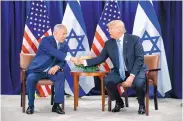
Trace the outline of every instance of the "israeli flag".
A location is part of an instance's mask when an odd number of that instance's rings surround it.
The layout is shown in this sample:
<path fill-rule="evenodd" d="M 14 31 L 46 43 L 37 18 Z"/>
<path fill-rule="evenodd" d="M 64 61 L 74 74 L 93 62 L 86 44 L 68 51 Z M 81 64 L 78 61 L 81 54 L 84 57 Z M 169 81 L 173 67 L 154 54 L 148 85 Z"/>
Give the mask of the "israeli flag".
<path fill-rule="evenodd" d="M 77 1 L 68 1 L 63 19 L 62 24 L 64 24 L 67 28 L 68 35 L 67 36 L 66 41 L 69 46 L 69 52 L 66 54 L 70 54 L 72 56 L 77 57 L 86 56 L 90 55 L 90 51 L 89 46 L 88 39 L 86 35 L 86 29 L 81 9 L 80 3 Z M 79 96 L 83 96 L 85 95 L 95 86 L 93 77 L 85 77 L 83 76 L 79 78 Z M 66 79 L 65 84 L 65 92 L 73 96 L 73 78 L 70 74 L 70 71 L 76 66 L 71 62 L 67 62 L 67 64 L 64 70 L 65 72 Z"/>
<path fill-rule="evenodd" d="M 165 96 L 165 93 L 170 90 L 171 90 L 171 85 L 169 73 L 167 63 L 164 47 L 163 41 L 161 35 L 161 31 L 159 23 L 154 9 L 153 6 L 152 2 L 148 1 L 139 1 L 137 9 L 134 23 L 133 34 L 140 36 L 141 40 L 145 53 L 146 54 L 150 55 L 152 54 L 156 54 L 160 55 L 160 61 L 159 68 L 161 69 L 158 73 L 158 90 L 161 95 L 161 96 Z"/>

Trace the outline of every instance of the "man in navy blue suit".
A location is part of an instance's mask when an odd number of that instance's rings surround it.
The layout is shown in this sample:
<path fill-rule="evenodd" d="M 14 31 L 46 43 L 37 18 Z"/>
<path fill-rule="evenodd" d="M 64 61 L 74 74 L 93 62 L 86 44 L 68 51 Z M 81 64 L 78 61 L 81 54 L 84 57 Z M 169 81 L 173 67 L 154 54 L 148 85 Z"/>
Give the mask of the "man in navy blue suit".
<path fill-rule="evenodd" d="M 121 20 L 114 20 L 107 24 L 109 31 L 109 32 L 111 39 L 105 42 L 105 43 L 104 47 L 99 56 L 96 57 L 91 59 L 85 60 L 78 60 L 74 63 L 77 64 L 82 64 L 85 66 L 91 66 L 99 64 L 103 62 L 109 57 L 111 60 L 114 67 L 111 70 L 104 78 L 104 82 L 110 96 L 112 100 L 116 100 L 116 103 L 114 109 L 112 109 L 112 112 L 119 112 L 121 108 L 124 108 L 124 104 L 118 92 L 117 85 L 118 83 L 122 83 L 123 86 L 127 87 L 131 87 L 135 88 L 139 105 L 138 113 L 140 114 L 144 114 L 145 112 L 145 106 L 144 102 L 145 94 L 145 72 L 147 68 L 147 67 L 144 63 L 144 51 L 142 46 L 139 41 L 140 38 L 137 36 L 124 33 L 126 32 L 124 24 Z"/>
<path fill-rule="evenodd" d="M 49 79 L 54 82 L 55 91 L 54 104 L 52 108 L 52 112 L 55 112 L 59 114 L 65 114 L 64 109 L 63 111 L 59 105 L 59 104 L 64 102 L 64 84 L 65 78 L 63 68 L 66 60 L 71 61 L 75 60 L 75 57 L 72 57 L 66 54 L 68 50 L 68 46 L 65 41 L 66 36 L 67 34 L 67 30 L 65 26 L 61 24 L 54 25 L 53 36 L 44 37 L 41 41 L 39 47 L 35 56 L 28 68 L 27 71 L 27 81 L 28 103 L 29 107 L 27 109 L 26 113 L 29 114 L 33 114 L 34 112 L 34 101 L 35 97 L 34 97 L 36 86 L 37 81 L 41 79 Z"/>

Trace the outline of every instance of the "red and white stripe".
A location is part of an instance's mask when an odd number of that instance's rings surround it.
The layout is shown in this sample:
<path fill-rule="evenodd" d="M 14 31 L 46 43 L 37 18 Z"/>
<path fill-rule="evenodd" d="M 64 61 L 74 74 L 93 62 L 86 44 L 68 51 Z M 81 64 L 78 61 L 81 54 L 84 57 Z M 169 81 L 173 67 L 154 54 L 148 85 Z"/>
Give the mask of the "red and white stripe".
<path fill-rule="evenodd" d="M 94 57 L 99 55 L 104 47 L 105 42 L 108 40 L 105 34 L 102 29 L 101 29 L 99 25 L 97 25 L 97 27 L 94 38 L 91 50 L 91 55 L 94 56 Z M 109 71 L 111 67 L 112 69 L 113 65 L 110 59 L 109 58 L 103 63 L 105 64 L 101 64 L 99 68 L 101 69 L 99 70 L 102 70 Z"/>
<path fill-rule="evenodd" d="M 40 42 L 43 37 L 52 35 L 51 29 L 50 29 L 42 36 L 37 40 L 34 36 L 30 30 L 27 25 L 25 25 L 24 38 L 23 36 L 22 51 L 20 52 L 25 53 L 36 54 Z M 37 88 L 39 92 L 41 97 L 45 97 L 51 94 L 51 86 L 49 85 L 41 86 L 37 85 L 36 88 Z"/>

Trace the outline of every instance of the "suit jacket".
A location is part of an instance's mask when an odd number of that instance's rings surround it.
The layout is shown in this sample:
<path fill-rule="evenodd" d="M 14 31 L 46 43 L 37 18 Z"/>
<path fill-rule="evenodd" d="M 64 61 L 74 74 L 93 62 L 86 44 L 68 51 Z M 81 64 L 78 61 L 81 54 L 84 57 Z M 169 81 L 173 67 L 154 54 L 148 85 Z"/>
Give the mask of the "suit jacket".
<path fill-rule="evenodd" d="M 68 50 L 68 46 L 65 41 L 63 44 L 62 42 L 60 47 L 58 51 L 57 46 L 57 45 L 56 41 L 53 36 L 47 36 L 49 37 L 44 37 L 41 41 L 38 49 L 36 55 L 29 66 L 27 71 L 30 72 L 30 71 L 37 72 L 42 72 L 46 69 L 52 64 L 54 65 L 52 66 L 57 65 L 61 68 L 63 68 L 64 64 L 65 64 L 65 60 L 66 54 Z"/>
<path fill-rule="evenodd" d="M 139 44 L 139 39 L 141 39 L 137 36 L 128 34 L 124 34 L 123 47 L 123 54 L 126 67 L 129 73 L 131 73 L 135 75 L 136 76 L 140 71 L 144 71 L 146 70 L 146 66 L 144 63 L 144 51 L 142 46 L 140 42 Z M 89 66 L 96 65 L 101 63 L 107 59 L 109 57 L 111 60 L 114 66 L 113 70 L 119 73 L 119 60 L 118 47 L 116 41 L 117 40 L 111 39 L 107 41 L 106 41 L 103 49 L 98 57 L 87 60 L 88 67 Z M 140 73 L 143 74 L 142 77 L 144 77 L 144 74 L 145 73 Z"/>

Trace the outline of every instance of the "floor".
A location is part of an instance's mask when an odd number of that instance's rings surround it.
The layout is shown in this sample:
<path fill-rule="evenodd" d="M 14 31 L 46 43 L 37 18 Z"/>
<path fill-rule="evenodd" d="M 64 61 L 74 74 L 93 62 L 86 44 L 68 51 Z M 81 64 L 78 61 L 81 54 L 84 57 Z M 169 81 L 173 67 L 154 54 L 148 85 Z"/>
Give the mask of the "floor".
<path fill-rule="evenodd" d="M 101 112 L 101 97 L 99 96 L 89 96 L 83 97 L 79 99 L 79 105 L 77 111 L 73 111 L 73 97 L 67 98 L 65 98 L 65 110 L 66 114 L 65 115 L 61 115 L 51 112 L 50 97 L 44 98 L 37 98 L 35 102 L 35 113 L 32 115 L 27 115 L 26 113 L 22 113 L 22 110 L 20 106 L 20 96 L 18 95 L 1 95 L 1 120 L 4 121 L 113 121 L 147 121 L 180 121 L 183 119 L 182 112 L 183 108 L 181 106 L 182 100 L 180 99 L 176 99 L 168 98 L 158 99 L 159 109 L 160 110 L 154 110 L 154 104 L 153 100 L 150 100 L 149 105 L 150 114 L 149 116 L 141 115 L 137 114 L 138 106 L 138 105 L 137 101 L 135 97 L 130 97 L 129 100 L 129 107 L 126 107 L 119 112 L 117 113 L 108 112 L 107 109 L 107 99 L 106 97 L 105 104 L 106 104 L 105 108 L 105 112 Z M 114 106 L 114 102 L 113 101 L 112 106 Z"/>

